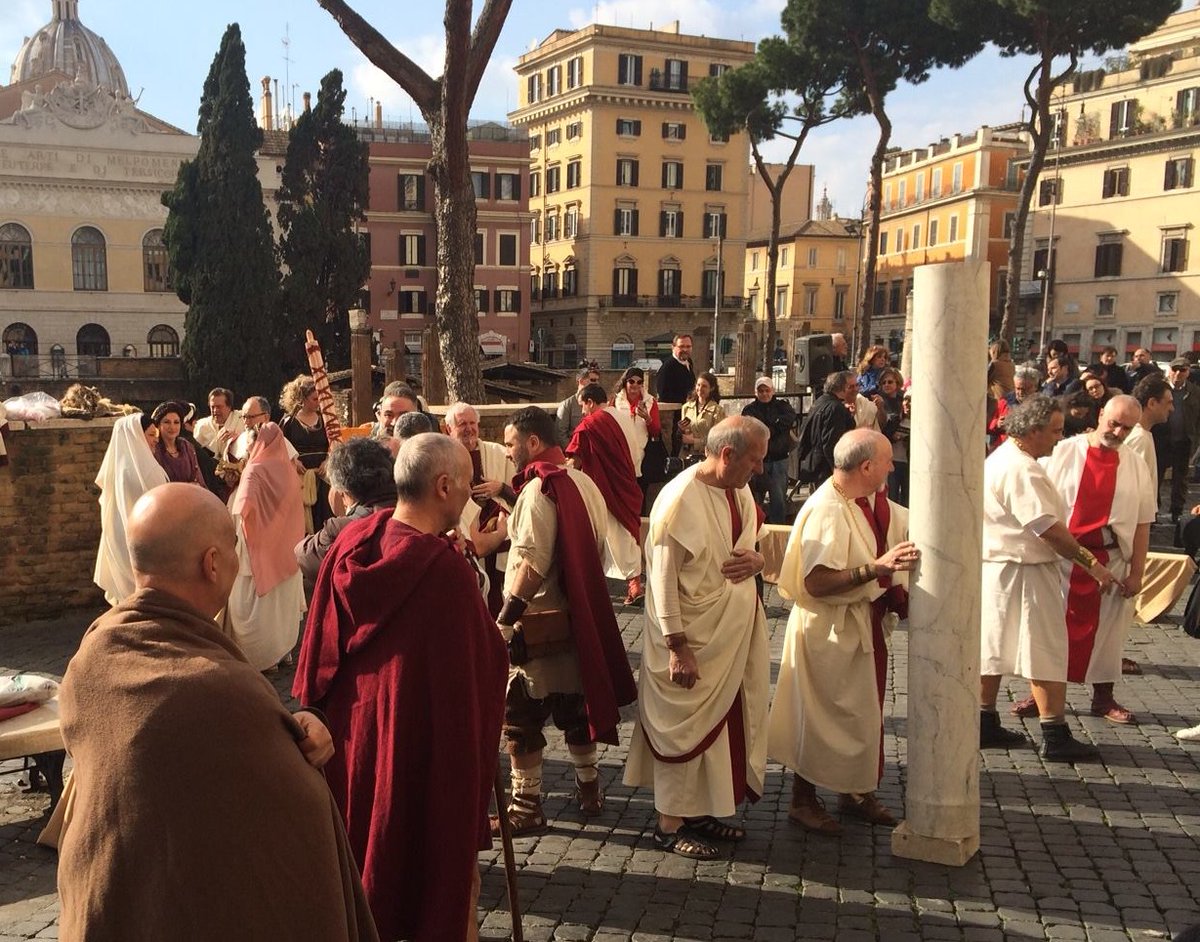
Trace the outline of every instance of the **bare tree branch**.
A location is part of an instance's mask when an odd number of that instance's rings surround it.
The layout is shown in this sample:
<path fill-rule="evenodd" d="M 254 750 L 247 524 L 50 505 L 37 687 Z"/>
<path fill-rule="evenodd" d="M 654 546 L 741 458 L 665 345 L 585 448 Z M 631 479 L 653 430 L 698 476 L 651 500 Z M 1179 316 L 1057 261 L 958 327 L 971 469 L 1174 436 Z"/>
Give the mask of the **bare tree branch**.
<path fill-rule="evenodd" d="M 401 86 L 414 101 L 423 114 L 438 107 L 439 93 L 439 83 L 393 45 L 343 0 L 317 0 L 318 4 L 329 12 L 343 31 L 367 58 Z"/>
<path fill-rule="evenodd" d="M 512 4 L 512 0 L 487 0 L 476 23 L 470 44 L 470 51 L 466 76 L 466 99 L 468 106 L 473 102 L 484 73 Z"/>

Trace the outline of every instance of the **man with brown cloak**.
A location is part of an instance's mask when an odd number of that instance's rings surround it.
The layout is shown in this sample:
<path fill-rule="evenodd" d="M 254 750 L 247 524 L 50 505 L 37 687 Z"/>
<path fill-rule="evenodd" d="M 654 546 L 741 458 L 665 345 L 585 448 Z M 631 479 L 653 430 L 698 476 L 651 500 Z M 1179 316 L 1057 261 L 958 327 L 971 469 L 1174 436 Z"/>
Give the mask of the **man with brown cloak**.
<path fill-rule="evenodd" d="M 239 568 L 233 522 L 220 500 L 204 489 L 183 483 L 162 485 L 137 500 L 127 530 L 136 592 L 91 625 L 67 670 L 60 693 L 63 740 L 74 761 L 74 805 L 59 847 L 60 939 L 95 942 L 209 942 L 216 939 L 367 941 L 378 939 L 338 812 L 319 770 L 333 752 L 329 732 L 312 712 L 287 713 L 271 686 L 213 621 L 225 603 Z"/>

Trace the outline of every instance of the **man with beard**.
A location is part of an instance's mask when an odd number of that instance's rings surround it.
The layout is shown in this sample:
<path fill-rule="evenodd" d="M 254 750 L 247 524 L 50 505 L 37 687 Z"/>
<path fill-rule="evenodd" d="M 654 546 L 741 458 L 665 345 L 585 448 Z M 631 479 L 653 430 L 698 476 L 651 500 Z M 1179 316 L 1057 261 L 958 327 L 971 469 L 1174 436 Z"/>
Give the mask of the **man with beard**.
<path fill-rule="evenodd" d="M 1135 724 L 1136 717 L 1114 699 L 1114 684 L 1121 676 L 1121 658 L 1125 637 L 1132 618 L 1132 600 L 1140 590 L 1148 552 L 1150 524 L 1155 520 L 1155 506 L 1143 459 L 1122 445 L 1141 417 L 1141 408 L 1134 397 L 1118 395 L 1102 408 L 1097 430 L 1060 443 L 1050 457 L 1047 470 L 1065 504 L 1068 529 L 1081 546 L 1090 551 L 1115 577 L 1118 590 L 1102 593 L 1095 579 L 1071 563 L 1064 564 L 1062 574 L 1067 601 L 1068 653 L 1067 681 L 1093 684 L 1092 714 L 1118 724 Z"/>
<path fill-rule="evenodd" d="M 467 449 L 472 463 L 471 498 L 464 506 L 459 525 L 463 535 L 470 538 L 473 551 L 482 563 L 489 582 L 488 606 L 493 616 L 498 614 L 502 600 L 502 585 L 507 546 L 507 528 L 506 517 L 515 497 L 510 484 L 516 469 L 508 458 L 502 445 L 479 439 L 479 413 L 464 401 L 450 406 L 444 417 L 448 434 Z"/>
<path fill-rule="evenodd" d="M 747 483 L 762 470 L 770 435 L 766 426 L 754 417 L 738 416 L 722 420 L 707 434 L 704 462 L 686 470 L 665 486 L 651 512 L 648 542 L 648 590 L 639 687 L 639 721 L 634 730 L 624 780 L 627 785 L 650 785 L 659 819 L 652 839 L 657 847 L 693 859 L 713 859 L 719 852 L 713 840 L 741 840 L 745 830 L 719 820 L 733 815 L 744 800 L 756 801 L 762 793 L 767 754 L 766 731 L 770 667 L 766 622 L 753 577 L 762 571 L 765 561 L 755 548 L 759 526 L 757 507 Z"/>
<path fill-rule="evenodd" d="M 617 744 L 618 708 L 634 701 L 636 690 L 609 597 L 601 563 L 608 516 L 603 496 L 586 473 L 567 467 L 567 458 L 556 442 L 555 416 L 534 406 L 515 412 L 505 430 L 505 448 L 517 468 L 518 496 L 508 525 L 511 543 L 505 575 L 504 601 L 496 622 L 509 646 L 511 668 L 505 707 L 504 738 L 512 765 L 512 796 L 507 812 L 514 834 L 531 833 L 547 826 L 541 803 L 542 754 L 546 743 L 543 728 L 550 718 L 563 733 L 576 774 L 575 804 L 585 816 L 599 815 L 603 807 L 595 743 Z"/>
<path fill-rule="evenodd" d="M 325 711 L 337 751 L 325 770 L 343 818 L 382 939 L 466 939 L 474 937 L 479 880 L 477 853 L 491 846 L 486 811 L 494 787 L 506 668 L 504 649 L 478 589 L 475 572 L 447 534 L 455 529 L 470 492 L 471 464 L 465 448 L 445 436 L 425 433 L 405 441 L 395 462 L 396 510 L 352 522 L 340 535 L 320 570 L 293 690 L 299 700 Z"/>
<path fill-rule="evenodd" d="M 607 577 L 626 581 L 628 592 L 623 604 L 632 605 L 644 596 L 642 581 L 641 521 L 640 512 L 642 497 L 623 431 L 609 409 L 605 390 L 598 383 L 582 388 L 578 394 L 583 417 L 566 449 L 567 456 L 573 460 L 574 466 L 589 476 L 602 493 L 608 512 L 604 559 Z"/>

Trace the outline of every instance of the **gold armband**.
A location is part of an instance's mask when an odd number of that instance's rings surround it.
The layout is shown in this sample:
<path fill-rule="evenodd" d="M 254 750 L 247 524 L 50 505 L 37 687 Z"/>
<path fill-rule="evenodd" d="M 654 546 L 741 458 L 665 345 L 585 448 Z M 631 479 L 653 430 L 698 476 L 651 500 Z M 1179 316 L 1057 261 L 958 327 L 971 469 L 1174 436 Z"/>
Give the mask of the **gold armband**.
<path fill-rule="evenodd" d="M 1081 545 L 1073 558 L 1074 562 L 1086 570 L 1089 570 L 1097 564 L 1098 559 L 1091 551 Z"/>

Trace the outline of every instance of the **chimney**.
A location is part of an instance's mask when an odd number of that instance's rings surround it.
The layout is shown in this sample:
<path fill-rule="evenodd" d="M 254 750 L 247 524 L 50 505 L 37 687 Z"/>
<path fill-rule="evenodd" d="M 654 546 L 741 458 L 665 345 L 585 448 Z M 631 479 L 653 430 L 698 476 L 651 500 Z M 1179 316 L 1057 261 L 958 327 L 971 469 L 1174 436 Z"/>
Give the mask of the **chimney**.
<path fill-rule="evenodd" d="M 303 94 L 303 109 L 305 113 L 309 113 L 311 110 L 311 93 L 306 90 Z"/>
<path fill-rule="evenodd" d="M 262 85 L 261 111 L 260 118 L 260 125 L 262 129 L 270 131 L 274 129 L 274 122 L 272 100 L 272 95 L 270 87 L 271 79 L 269 76 L 264 76 L 261 81 Z"/>
<path fill-rule="evenodd" d="M 382 130 L 383 126 L 382 113 L 382 106 L 381 102 L 377 100 L 375 104 L 374 125 L 377 130 Z"/>

